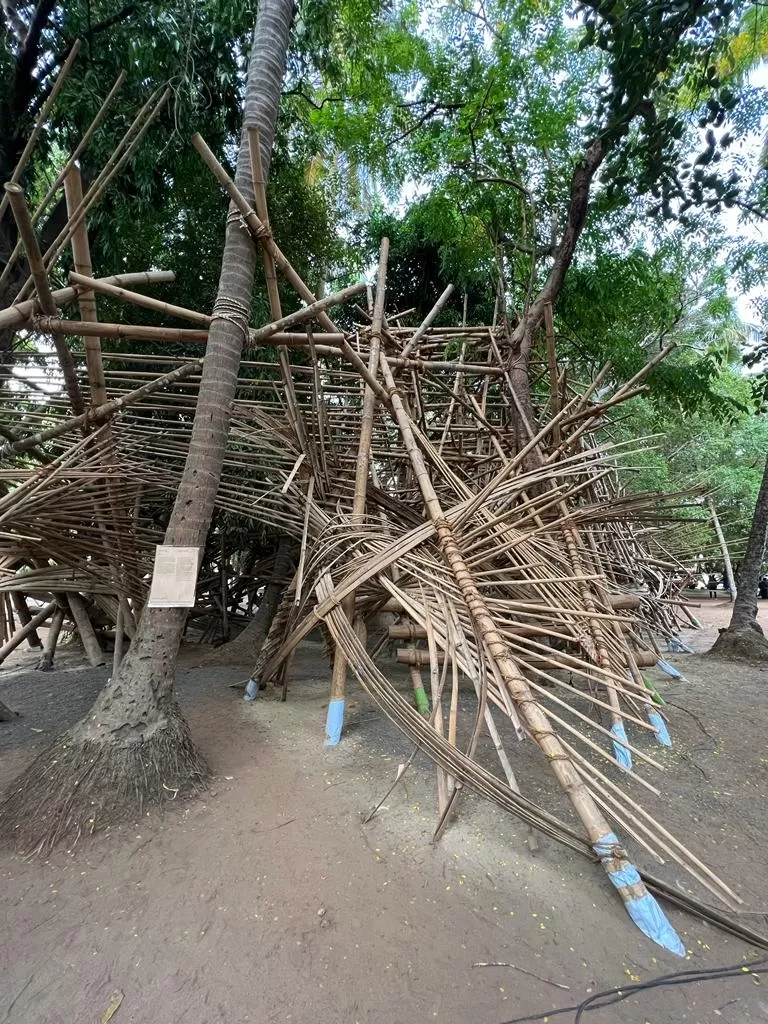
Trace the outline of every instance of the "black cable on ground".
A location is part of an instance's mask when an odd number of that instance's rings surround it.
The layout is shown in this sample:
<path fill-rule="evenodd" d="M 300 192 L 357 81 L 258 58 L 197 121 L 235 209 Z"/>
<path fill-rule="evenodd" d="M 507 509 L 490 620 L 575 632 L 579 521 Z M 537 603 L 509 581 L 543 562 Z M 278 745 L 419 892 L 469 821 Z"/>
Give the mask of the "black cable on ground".
<path fill-rule="evenodd" d="M 768 955 L 754 960 L 724 967 L 676 972 L 643 982 L 632 983 L 615 988 L 592 994 L 581 1003 L 516 1018 L 503 1022 L 503 1024 L 526 1024 L 569 1013 L 575 1013 L 573 1024 L 580 1024 L 584 1013 L 614 1005 L 636 994 L 650 989 L 692 984 L 698 982 L 719 980 L 768 973 Z"/>

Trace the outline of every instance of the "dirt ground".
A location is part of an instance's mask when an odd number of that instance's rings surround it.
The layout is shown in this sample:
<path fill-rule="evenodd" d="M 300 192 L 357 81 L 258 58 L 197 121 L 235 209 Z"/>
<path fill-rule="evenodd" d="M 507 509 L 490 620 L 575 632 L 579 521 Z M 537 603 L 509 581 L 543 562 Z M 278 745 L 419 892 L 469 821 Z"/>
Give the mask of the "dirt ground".
<path fill-rule="evenodd" d="M 97 1024 L 123 994 L 113 1024 L 196 1024 L 258 1022 L 405 1024 L 427 1021 L 492 1024 L 578 1002 L 590 992 L 684 968 L 726 965 L 754 956 L 757 951 L 691 917 L 669 911 L 689 949 L 689 964 L 664 953 L 634 929 L 599 868 L 543 837 L 536 855 L 529 850 L 527 827 L 469 794 L 463 794 L 457 817 L 437 846 L 430 841 L 436 821 L 434 770 L 419 758 L 370 824 L 361 819 L 384 795 L 411 747 L 357 687 L 353 688 L 345 737 L 336 750 L 323 747 L 327 669 L 319 645 L 306 644 L 293 666 L 288 703 L 267 697 L 246 704 L 229 685 L 242 671 L 195 668 L 196 651 L 187 651 L 178 676 L 180 700 L 215 776 L 207 796 L 84 842 L 41 861 L 0 852 L 0 1023 Z M 768 668 L 726 665 L 684 655 L 672 658 L 689 681 L 654 677 L 669 702 L 674 748 L 661 758 L 667 771 L 654 777 L 664 796 L 643 801 L 744 897 L 748 925 L 768 932 L 768 859 L 765 848 L 768 783 Z M 0 674 L 0 698 L 21 713 L 12 723 L 0 723 L 0 785 L 5 786 L 59 730 L 83 715 L 109 672 L 79 669 L 74 651 L 50 675 L 32 672 L 35 656 L 27 651 Z M 588 1016 L 596 1024 L 705 1024 L 768 1021 L 768 983 L 746 975 L 736 980 L 648 992 Z M 526 793 L 564 817 L 569 815 L 535 749 L 506 743 Z M 683 635 L 699 652 L 706 650 L 728 617 L 729 603 L 704 599 L 696 612 L 706 627 Z M 673 865 L 656 866 L 638 850 L 638 861 L 680 888 L 704 894 Z"/>

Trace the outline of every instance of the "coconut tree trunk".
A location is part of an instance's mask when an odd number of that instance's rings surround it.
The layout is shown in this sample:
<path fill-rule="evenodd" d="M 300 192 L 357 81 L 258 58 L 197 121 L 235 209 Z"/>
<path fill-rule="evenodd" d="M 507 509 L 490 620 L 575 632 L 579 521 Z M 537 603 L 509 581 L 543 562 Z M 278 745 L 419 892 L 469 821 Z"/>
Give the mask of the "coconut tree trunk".
<path fill-rule="evenodd" d="M 271 577 L 265 588 L 256 614 L 243 631 L 236 637 L 213 652 L 205 660 L 205 664 L 228 665 L 247 664 L 249 668 L 254 664 L 264 643 L 285 591 L 291 579 L 291 568 L 294 545 L 288 537 L 280 537 Z"/>
<path fill-rule="evenodd" d="M 729 626 L 719 636 L 710 653 L 714 656 L 722 658 L 740 658 L 755 659 L 764 658 L 768 653 L 768 643 L 757 620 L 758 603 L 757 594 L 759 578 L 764 555 L 768 522 L 768 464 L 767 460 L 758 495 L 749 536 L 739 575 L 737 593 Z"/>
<path fill-rule="evenodd" d="M 16 781 L 0 811 L 0 834 L 16 835 L 22 848 L 46 849 L 65 836 L 100 827 L 201 785 L 208 771 L 196 749 L 174 697 L 175 664 L 187 615 L 185 609 L 145 609 L 130 650 L 86 717 L 69 730 Z M 165 539 L 165 544 L 203 547 L 209 528 L 220 478 L 243 343 L 250 313 L 257 250 L 251 237 L 234 217 L 228 219 L 218 293 L 208 340 L 190 446 Z M 242 134 L 235 180 L 246 197 L 253 200 L 247 128 L 259 128 L 264 172 L 268 173 L 293 11 L 293 0 L 260 0 L 249 64 Z"/>

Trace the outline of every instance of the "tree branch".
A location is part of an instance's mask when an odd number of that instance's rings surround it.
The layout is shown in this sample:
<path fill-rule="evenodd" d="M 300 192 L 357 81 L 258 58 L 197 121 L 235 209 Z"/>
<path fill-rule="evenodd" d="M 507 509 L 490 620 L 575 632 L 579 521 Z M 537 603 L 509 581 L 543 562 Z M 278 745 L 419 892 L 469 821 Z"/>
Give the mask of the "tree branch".
<path fill-rule="evenodd" d="M 40 0 L 33 14 L 21 48 L 19 59 L 24 60 L 32 58 L 37 52 L 41 34 L 55 6 L 55 0 Z"/>
<path fill-rule="evenodd" d="M 139 10 L 139 6 L 135 3 L 130 3 L 125 5 L 122 9 L 115 14 L 99 22 L 89 30 L 89 36 L 95 35 L 128 18 Z"/>
<path fill-rule="evenodd" d="M 606 154 L 606 144 L 599 137 L 588 145 L 583 158 L 573 171 L 566 223 L 560 245 L 557 250 L 554 262 L 546 281 L 534 300 L 526 310 L 512 336 L 512 352 L 526 362 L 532 346 L 534 333 L 542 319 L 545 305 L 555 300 L 559 294 L 575 253 L 576 246 L 582 232 L 589 206 L 591 183 Z"/>

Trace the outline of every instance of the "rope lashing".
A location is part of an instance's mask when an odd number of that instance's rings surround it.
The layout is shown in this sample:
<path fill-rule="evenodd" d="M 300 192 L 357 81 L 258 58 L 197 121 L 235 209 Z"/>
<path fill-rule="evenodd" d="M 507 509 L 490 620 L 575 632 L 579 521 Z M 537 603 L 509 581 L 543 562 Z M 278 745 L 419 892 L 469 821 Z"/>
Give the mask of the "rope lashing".
<path fill-rule="evenodd" d="M 226 320 L 239 329 L 247 342 L 249 338 L 249 324 L 250 306 L 237 299 L 226 296 L 218 296 L 212 311 L 212 320 Z"/>

